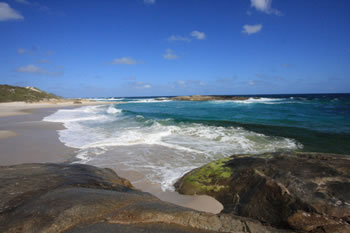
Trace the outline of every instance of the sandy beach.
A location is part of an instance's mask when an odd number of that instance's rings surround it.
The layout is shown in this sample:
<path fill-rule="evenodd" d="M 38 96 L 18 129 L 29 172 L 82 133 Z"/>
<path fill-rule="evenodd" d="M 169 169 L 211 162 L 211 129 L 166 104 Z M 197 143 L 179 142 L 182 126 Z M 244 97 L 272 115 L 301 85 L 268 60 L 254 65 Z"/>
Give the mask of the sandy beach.
<path fill-rule="evenodd" d="M 55 109 L 67 107 L 76 107 L 90 105 L 108 104 L 108 102 L 99 102 L 87 100 L 72 100 L 66 99 L 68 100 L 62 100 L 46 102 L 29 103 L 23 102 L 16 102 L 0 103 L 0 117 L 12 116 L 25 115 L 32 113 L 32 110 L 37 109 L 46 109 L 53 108 Z M 75 103 L 78 101 L 80 103 Z"/>
<path fill-rule="evenodd" d="M 62 124 L 43 122 L 42 119 L 46 116 L 52 114 L 60 108 L 69 108 L 78 107 L 84 105 L 93 105 L 104 103 L 85 100 L 81 100 L 81 104 L 75 104 L 73 100 L 61 100 L 63 101 L 32 103 L 18 102 L 0 103 L 0 144 L 1 152 L 0 165 L 8 165 L 24 163 L 34 163 L 63 162 L 68 160 L 73 157 L 75 149 L 66 147 L 60 142 L 56 131 L 63 128 Z"/>
<path fill-rule="evenodd" d="M 13 115 L 17 112 L 11 112 L 12 116 L 0 117 L 0 142 L 1 154 L 0 165 L 8 165 L 24 163 L 36 163 L 59 162 L 63 162 L 69 159 L 73 156 L 75 150 L 65 146 L 60 142 L 56 131 L 63 128 L 62 124 L 56 123 L 47 123 L 40 120 L 45 116 L 51 114 L 57 110 L 57 108 L 50 108 L 34 109 L 26 108 L 22 111 L 31 111 L 32 114 L 23 114 L 19 111 L 19 115 Z M 0 105 L 1 112 L 3 107 L 1 103 Z"/>
<path fill-rule="evenodd" d="M 0 103 L 0 148 L 1 152 L 0 165 L 10 165 L 26 163 L 60 163 L 73 161 L 76 153 L 76 149 L 67 147 L 59 141 L 57 131 L 65 127 L 60 123 L 44 122 L 42 119 L 62 108 L 73 108 L 86 105 L 107 104 L 100 102 L 84 102 L 81 104 L 75 104 L 72 102 L 67 101 L 58 103 L 26 103 L 22 102 Z M 202 211 L 214 213 L 219 213 L 223 208 L 221 204 L 213 198 L 208 196 L 189 196 L 181 195 L 175 192 L 163 192 L 160 186 L 142 182 L 138 182 L 141 174 L 136 171 L 134 172 L 127 171 L 120 168 L 114 168 L 119 175 L 128 179 L 139 189 L 153 194 L 162 200 L 177 204 L 186 207 Z"/>

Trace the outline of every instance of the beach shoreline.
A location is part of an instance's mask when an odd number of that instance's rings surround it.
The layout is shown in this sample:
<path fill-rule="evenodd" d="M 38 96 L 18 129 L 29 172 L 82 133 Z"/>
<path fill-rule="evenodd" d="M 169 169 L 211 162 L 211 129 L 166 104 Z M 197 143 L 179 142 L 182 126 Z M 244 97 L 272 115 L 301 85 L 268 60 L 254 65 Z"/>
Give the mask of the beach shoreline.
<path fill-rule="evenodd" d="M 1 155 L 0 164 L 1 166 L 28 163 L 61 163 L 72 159 L 76 150 L 73 148 L 66 147 L 58 138 L 57 130 L 64 129 L 63 123 L 52 123 L 41 121 L 44 117 L 49 115 L 62 108 L 71 108 L 74 106 L 70 104 L 65 104 L 33 103 L 16 102 L 12 103 L 0 103 L 0 141 Z"/>
<path fill-rule="evenodd" d="M 8 102 L 0 103 L 0 117 L 16 116 L 21 115 L 27 115 L 32 113 L 32 110 L 37 109 L 49 109 L 51 108 L 56 109 L 70 107 L 76 107 L 93 105 L 110 104 L 110 102 L 104 101 L 95 101 L 83 99 L 75 100 L 66 99 L 68 100 L 46 101 L 36 102 L 32 103 L 28 102 Z"/>
<path fill-rule="evenodd" d="M 75 104 L 72 102 L 50 103 L 26 103 L 22 102 L 0 103 L 0 145 L 1 151 L 0 166 L 12 165 L 26 163 L 69 163 L 77 159 L 75 157 L 78 151 L 74 148 L 68 147 L 59 140 L 57 131 L 64 129 L 63 123 L 46 122 L 41 120 L 45 117 L 52 114 L 60 109 L 65 109 L 76 108 L 89 105 L 111 104 L 108 102 L 89 102 L 91 101 L 80 104 Z M 128 179 L 133 183 L 135 187 L 141 190 L 152 194 L 164 201 L 201 211 L 212 213 L 218 213 L 224 208 L 221 204 L 213 198 L 205 195 L 195 196 L 181 195 L 176 192 L 166 191 L 164 193 L 159 185 L 143 182 L 139 182 L 134 178 L 140 176 L 118 168 L 114 171 L 119 175 Z"/>

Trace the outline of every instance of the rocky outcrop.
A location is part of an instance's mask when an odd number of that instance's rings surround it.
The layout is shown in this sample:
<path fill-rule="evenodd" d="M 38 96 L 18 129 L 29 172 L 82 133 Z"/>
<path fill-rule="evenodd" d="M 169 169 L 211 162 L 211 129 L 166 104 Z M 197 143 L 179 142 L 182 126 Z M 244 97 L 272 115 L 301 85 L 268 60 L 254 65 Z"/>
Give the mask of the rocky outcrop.
<path fill-rule="evenodd" d="M 150 194 L 134 189 L 130 182 L 120 177 L 109 169 L 100 169 L 89 165 L 40 164 L 25 164 L 13 166 L 0 167 L 0 232 L 12 233 L 16 232 L 49 233 L 65 232 L 74 233 L 82 232 L 86 233 L 99 232 L 171 232 L 175 233 L 186 232 L 246 232 L 255 233 L 282 232 L 265 226 L 255 220 L 224 214 L 217 215 L 200 212 L 163 202 Z"/>
<path fill-rule="evenodd" d="M 180 101 L 209 101 L 226 100 L 248 100 L 249 98 L 250 97 L 238 96 L 209 96 L 196 95 L 192 96 L 179 96 L 171 98 L 171 100 Z"/>
<path fill-rule="evenodd" d="M 215 161 L 188 173 L 175 184 L 176 190 L 183 194 L 205 194 L 213 196 L 224 205 L 224 212 L 256 219 L 262 222 L 276 227 L 290 229 L 303 232 L 350 232 L 350 157 L 330 154 L 288 152 L 290 153 L 270 153 L 259 155 L 235 155 L 231 157 Z"/>

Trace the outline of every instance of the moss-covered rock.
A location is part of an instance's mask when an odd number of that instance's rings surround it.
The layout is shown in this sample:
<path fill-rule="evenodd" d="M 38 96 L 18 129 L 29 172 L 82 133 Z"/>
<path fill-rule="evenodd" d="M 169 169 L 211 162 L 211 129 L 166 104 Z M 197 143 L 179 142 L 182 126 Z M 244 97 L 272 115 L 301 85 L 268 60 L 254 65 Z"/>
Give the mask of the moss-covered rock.
<path fill-rule="evenodd" d="M 228 189 L 228 184 L 227 179 L 228 180 L 232 173 L 232 169 L 223 165 L 231 158 L 225 158 L 210 163 L 202 167 L 192 171 L 186 175 L 182 184 L 185 185 L 181 189 L 187 194 L 204 194 L 221 192 Z"/>
<path fill-rule="evenodd" d="M 205 194 L 213 196 L 224 205 L 224 212 L 257 219 L 262 222 L 281 228 L 289 228 L 308 231 L 317 229 L 323 227 L 332 233 L 329 222 L 335 227 L 343 226 L 348 229 L 348 221 L 350 214 L 350 157 L 331 154 L 287 152 L 289 153 L 268 153 L 260 155 L 238 155 L 212 162 L 188 173 L 175 184 L 176 190 L 183 194 Z M 310 223 L 300 222 L 302 218 L 296 213 L 310 214 L 318 217 L 308 218 Z M 306 226 L 302 230 L 300 226 Z"/>

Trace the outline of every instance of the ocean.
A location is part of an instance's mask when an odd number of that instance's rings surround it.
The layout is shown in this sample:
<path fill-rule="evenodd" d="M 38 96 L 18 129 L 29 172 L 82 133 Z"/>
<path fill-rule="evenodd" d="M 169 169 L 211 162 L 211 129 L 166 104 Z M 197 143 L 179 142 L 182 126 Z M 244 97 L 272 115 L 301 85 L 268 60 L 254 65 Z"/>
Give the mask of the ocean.
<path fill-rule="evenodd" d="M 59 138 L 66 146 L 77 148 L 76 162 L 129 171 L 136 171 L 144 175 L 139 179 L 150 183 L 159 184 L 163 190 L 173 190 L 173 183 L 185 173 L 195 168 L 217 159 L 235 154 L 255 154 L 280 151 L 305 151 L 350 154 L 350 94 L 311 94 L 307 95 L 276 95 L 250 96 L 249 100 L 237 101 L 209 101 L 201 102 L 173 101 L 168 97 L 110 98 L 101 98 L 96 100 L 110 101 L 110 105 L 88 106 L 72 109 L 61 109 L 42 120 L 52 122 L 62 122 L 66 129 L 59 130 Z"/>

